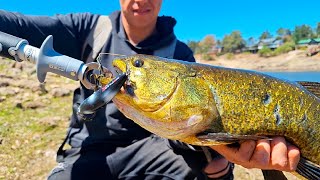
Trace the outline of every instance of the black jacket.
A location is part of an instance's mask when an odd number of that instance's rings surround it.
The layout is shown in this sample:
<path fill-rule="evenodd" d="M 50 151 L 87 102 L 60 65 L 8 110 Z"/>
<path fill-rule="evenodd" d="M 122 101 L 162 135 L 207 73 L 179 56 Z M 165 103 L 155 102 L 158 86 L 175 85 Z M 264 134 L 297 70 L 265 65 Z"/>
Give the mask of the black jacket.
<path fill-rule="evenodd" d="M 94 24 L 99 16 L 88 13 L 61 15 L 57 15 L 52 17 L 42 16 L 26 16 L 21 14 L 8 12 L 0 10 L 0 31 L 2 31 L 28 40 L 31 45 L 39 47 L 48 35 L 53 35 L 54 41 L 54 49 L 60 53 L 77 59 L 81 58 L 84 42 Z M 76 114 L 78 105 L 93 92 L 82 87 L 75 89 L 73 103 L 73 114 L 71 118 L 70 129 L 68 136 L 68 143 L 73 147 L 94 147 L 105 144 L 119 146 L 126 146 L 137 140 L 141 139 L 151 134 L 125 117 L 120 113 L 112 102 L 105 107 L 98 110 L 97 114 L 94 120 L 90 122 L 83 123 Z M 152 55 L 155 50 L 167 45 L 172 41 L 176 39 L 173 29 L 176 23 L 173 18 L 163 16 L 158 18 L 157 25 L 157 33 L 146 39 L 135 46 L 131 45 L 127 39 L 120 20 L 120 12 L 115 12 L 110 15 L 113 28 L 111 34 L 102 51 L 111 53 L 129 55 L 138 53 Z M 192 51 L 182 41 L 177 41 L 173 58 L 176 59 L 195 62 Z M 112 56 L 104 56 L 102 64 L 108 68 L 111 68 Z"/>

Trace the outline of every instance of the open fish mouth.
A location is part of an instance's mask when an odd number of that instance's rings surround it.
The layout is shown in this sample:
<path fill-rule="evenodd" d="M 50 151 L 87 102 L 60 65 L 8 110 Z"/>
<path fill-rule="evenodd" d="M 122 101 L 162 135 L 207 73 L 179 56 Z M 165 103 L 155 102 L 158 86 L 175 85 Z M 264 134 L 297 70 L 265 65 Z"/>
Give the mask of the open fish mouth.
<path fill-rule="evenodd" d="M 115 72 L 118 74 L 115 76 L 118 76 L 122 74 L 125 74 L 127 78 L 127 79 L 123 85 L 123 89 L 124 87 L 125 92 L 131 96 L 135 96 L 134 91 L 136 88 L 135 83 L 130 81 L 130 72 L 127 68 L 127 65 L 126 67 L 126 71 L 124 71 L 120 68 L 116 66 L 114 66 Z"/>
<path fill-rule="evenodd" d="M 114 67 L 115 71 L 117 74 L 115 75 L 123 74 L 124 73 L 119 67 L 115 66 Z"/>

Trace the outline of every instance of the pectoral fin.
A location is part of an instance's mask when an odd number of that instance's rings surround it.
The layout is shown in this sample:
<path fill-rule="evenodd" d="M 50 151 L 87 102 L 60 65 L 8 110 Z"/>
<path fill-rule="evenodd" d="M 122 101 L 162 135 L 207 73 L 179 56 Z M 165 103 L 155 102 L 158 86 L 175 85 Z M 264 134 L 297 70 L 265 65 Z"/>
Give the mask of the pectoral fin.
<path fill-rule="evenodd" d="M 320 166 L 308 160 L 303 157 L 301 157 L 299 162 L 298 165 L 296 172 L 302 176 L 308 179 L 320 179 Z"/>
<path fill-rule="evenodd" d="M 301 81 L 296 82 L 298 83 L 308 90 L 309 91 L 319 98 L 320 98 L 320 83 L 318 82 L 313 82 Z"/>
<path fill-rule="evenodd" d="M 238 135 L 226 133 L 209 133 L 203 132 L 205 133 L 198 134 L 196 137 L 199 139 L 204 141 L 215 142 L 215 144 L 230 144 L 243 141 L 246 140 L 257 140 L 266 139 L 271 140 L 271 138 L 265 136 L 251 135 Z"/>

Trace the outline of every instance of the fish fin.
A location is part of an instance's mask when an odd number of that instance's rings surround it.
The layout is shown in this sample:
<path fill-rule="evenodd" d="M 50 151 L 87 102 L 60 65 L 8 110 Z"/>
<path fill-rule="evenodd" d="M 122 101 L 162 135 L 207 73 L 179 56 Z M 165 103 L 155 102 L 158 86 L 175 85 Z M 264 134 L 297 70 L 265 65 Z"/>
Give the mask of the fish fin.
<path fill-rule="evenodd" d="M 264 180 L 287 180 L 286 176 L 284 175 L 282 171 L 274 170 L 262 170 L 263 176 L 264 176 Z"/>
<path fill-rule="evenodd" d="M 297 168 L 296 172 L 302 176 L 308 179 L 312 180 L 316 180 L 320 179 L 320 166 L 302 157 L 301 157 L 299 162 Z"/>
<path fill-rule="evenodd" d="M 253 140 L 268 139 L 272 139 L 270 138 L 265 136 L 251 135 L 240 135 L 225 133 L 211 133 L 204 132 L 197 135 L 197 138 L 201 140 L 215 142 L 220 143 L 229 144 L 246 140 Z"/>
<path fill-rule="evenodd" d="M 320 83 L 318 82 L 313 82 L 301 81 L 296 82 L 299 83 L 301 85 L 313 94 L 319 98 L 320 98 Z"/>

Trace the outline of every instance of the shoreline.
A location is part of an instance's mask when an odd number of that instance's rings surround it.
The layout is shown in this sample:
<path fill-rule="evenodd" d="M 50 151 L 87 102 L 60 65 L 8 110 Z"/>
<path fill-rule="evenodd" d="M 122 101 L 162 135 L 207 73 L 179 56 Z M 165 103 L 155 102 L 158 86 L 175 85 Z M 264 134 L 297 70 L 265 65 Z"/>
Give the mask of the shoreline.
<path fill-rule="evenodd" d="M 253 71 L 272 72 L 313 72 L 320 71 L 320 54 L 309 57 L 305 55 L 304 51 L 296 50 L 297 51 L 292 51 L 288 53 L 273 57 L 266 58 L 260 57 L 256 54 L 237 54 L 231 59 L 227 59 L 226 55 L 221 56 L 213 58 L 215 59 L 210 61 L 199 59 L 199 55 L 195 55 L 197 62 L 211 65 L 231 68 L 240 69 L 255 70 Z"/>

